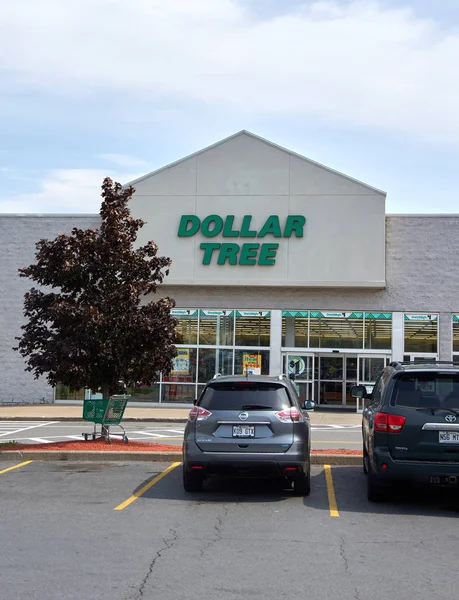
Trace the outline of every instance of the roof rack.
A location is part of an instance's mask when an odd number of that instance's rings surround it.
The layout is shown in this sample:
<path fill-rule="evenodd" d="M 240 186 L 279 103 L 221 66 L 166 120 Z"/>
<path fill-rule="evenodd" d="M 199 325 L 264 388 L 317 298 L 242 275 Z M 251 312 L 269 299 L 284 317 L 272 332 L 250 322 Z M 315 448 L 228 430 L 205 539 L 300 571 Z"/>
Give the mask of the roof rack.
<path fill-rule="evenodd" d="M 423 360 L 406 361 L 393 361 L 388 365 L 398 370 L 403 368 L 403 366 L 408 365 L 450 365 L 459 366 L 459 361 L 442 361 L 433 359 L 429 360 L 421 361 Z"/>

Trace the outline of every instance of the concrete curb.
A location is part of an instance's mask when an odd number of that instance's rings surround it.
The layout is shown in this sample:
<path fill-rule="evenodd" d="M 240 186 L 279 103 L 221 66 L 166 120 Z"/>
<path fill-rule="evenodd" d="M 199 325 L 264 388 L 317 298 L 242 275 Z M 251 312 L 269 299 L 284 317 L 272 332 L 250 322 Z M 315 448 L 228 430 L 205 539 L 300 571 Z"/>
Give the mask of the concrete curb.
<path fill-rule="evenodd" d="M 2 417 L 0 420 L 11 421 L 24 421 L 28 422 L 33 421 L 40 421 L 79 422 L 83 422 L 82 417 L 70 417 L 66 416 L 62 417 L 56 416 L 30 416 L 28 417 L 16 416 L 14 417 Z M 127 417 L 122 419 L 122 423 L 133 422 L 151 422 L 174 423 L 187 423 L 188 419 L 187 418 L 169 417 L 171 418 L 163 417 Z M 92 423 L 92 421 L 88 421 L 88 423 Z"/>
<path fill-rule="evenodd" d="M 118 452 L 88 451 L 55 451 L 27 450 L 6 450 L 0 452 L 0 460 L 33 460 L 79 462 L 83 461 L 94 462 L 128 461 L 145 462 L 182 462 L 182 456 L 181 452 L 136 452 L 122 451 Z M 362 455 L 330 454 L 311 454 L 311 464 L 316 465 L 320 465 L 324 464 L 346 466 L 362 465 Z"/>
<path fill-rule="evenodd" d="M 0 451 L 0 459 L 31 460 L 58 461 L 79 462 L 77 461 L 99 462 L 122 461 L 140 461 L 163 462 L 175 462 L 183 460 L 181 452 L 143 452 L 113 451 L 109 452 L 97 451 L 55 451 L 27 450 L 9 450 L 7 451 Z"/>

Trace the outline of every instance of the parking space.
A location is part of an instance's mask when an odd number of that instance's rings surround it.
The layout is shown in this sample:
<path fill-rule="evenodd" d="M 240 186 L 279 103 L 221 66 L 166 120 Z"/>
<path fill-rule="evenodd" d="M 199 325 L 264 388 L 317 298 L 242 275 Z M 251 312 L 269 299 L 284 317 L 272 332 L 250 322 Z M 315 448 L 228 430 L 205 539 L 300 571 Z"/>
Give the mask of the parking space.
<path fill-rule="evenodd" d="M 186 494 L 182 487 L 180 465 L 163 463 L 106 463 L 32 462 L 14 464 L 0 461 L 0 520 L 2 527 L 0 590 L 2 597 L 62 599 L 103 598 L 126 600 L 159 597 L 163 600 L 197 599 L 207 595 L 232 599 L 262 595 L 265 599 L 303 597 L 306 589 L 311 597 L 353 599 L 398 597 L 423 599 L 452 597 L 459 544 L 457 499 L 444 494 L 400 494 L 387 504 L 376 505 L 366 502 L 364 475 L 359 467 L 313 467 L 311 496 L 302 498 L 263 482 L 210 481 L 199 494 Z"/>

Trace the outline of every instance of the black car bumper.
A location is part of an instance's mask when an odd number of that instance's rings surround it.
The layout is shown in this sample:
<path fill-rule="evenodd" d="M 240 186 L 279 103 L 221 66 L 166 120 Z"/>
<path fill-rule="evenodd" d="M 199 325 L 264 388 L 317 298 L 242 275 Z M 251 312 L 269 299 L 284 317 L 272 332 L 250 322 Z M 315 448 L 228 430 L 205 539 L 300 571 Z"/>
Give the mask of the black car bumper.
<path fill-rule="evenodd" d="M 371 463 L 371 470 L 373 475 L 377 476 L 380 483 L 386 482 L 388 484 L 396 482 L 445 487 L 452 487 L 459 486 L 459 462 L 399 460 L 393 459 L 389 451 L 379 449 L 374 451 Z"/>

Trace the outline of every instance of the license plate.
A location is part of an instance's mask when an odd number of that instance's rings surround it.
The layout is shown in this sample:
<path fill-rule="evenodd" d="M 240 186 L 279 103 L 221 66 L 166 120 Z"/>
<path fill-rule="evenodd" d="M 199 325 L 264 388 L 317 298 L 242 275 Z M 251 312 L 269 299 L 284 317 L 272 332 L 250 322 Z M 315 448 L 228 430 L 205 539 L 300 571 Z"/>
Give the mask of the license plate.
<path fill-rule="evenodd" d="M 456 476 L 446 476 L 440 475 L 442 476 L 431 476 L 430 479 L 430 483 L 434 485 L 451 486 L 457 486 L 458 482 L 458 477 Z"/>
<path fill-rule="evenodd" d="M 239 426 L 233 426 L 233 437 L 239 437 L 243 438 L 250 437 L 255 437 L 255 426 L 237 425 Z"/>
<path fill-rule="evenodd" d="M 439 443 L 459 444 L 459 432 L 440 431 L 439 434 Z"/>

